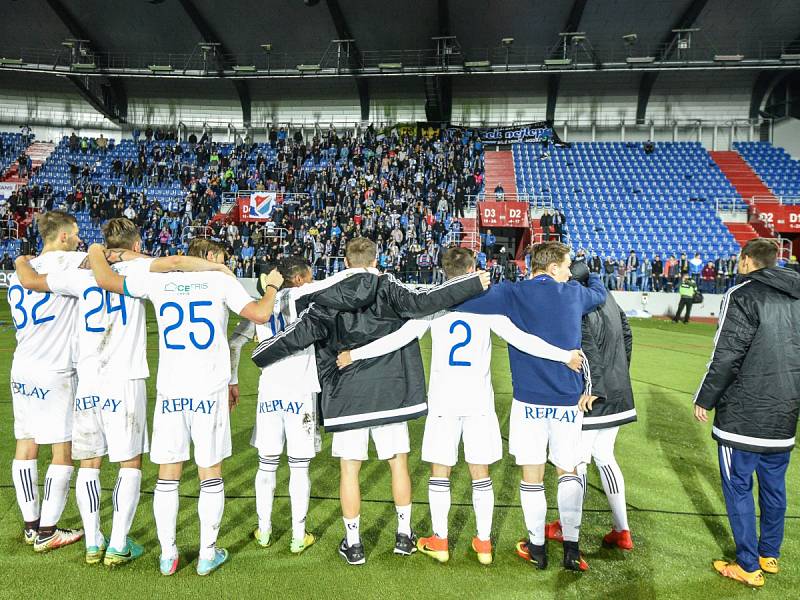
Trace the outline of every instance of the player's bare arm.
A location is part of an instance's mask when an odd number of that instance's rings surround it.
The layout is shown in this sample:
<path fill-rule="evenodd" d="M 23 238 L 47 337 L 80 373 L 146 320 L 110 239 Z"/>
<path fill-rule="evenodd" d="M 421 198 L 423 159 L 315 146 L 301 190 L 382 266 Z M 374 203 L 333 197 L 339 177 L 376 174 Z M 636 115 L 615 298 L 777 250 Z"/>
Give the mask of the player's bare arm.
<path fill-rule="evenodd" d="M 39 292 L 50 292 L 46 276 L 36 272 L 30 264 L 31 257 L 20 255 L 15 261 L 16 272 L 21 285 L 26 289 Z"/>
<path fill-rule="evenodd" d="M 106 259 L 109 264 L 114 264 L 120 262 L 133 260 L 139 258 L 147 258 L 147 255 L 139 253 L 126 249 L 104 249 L 104 254 Z M 84 269 L 91 269 L 88 253 L 87 256 L 78 267 Z"/>
<path fill-rule="evenodd" d="M 106 249 L 101 244 L 92 244 L 88 250 L 87 257 L 95 278 L 99 287 L 105 290 L 115 293 L 124 294 L 124 277 L 117 273 L 111 268 L 105 253 Z"/>
<path fill-rule="evenodd" d="M 275 297 L 280 288 L 283 283 L 283 278 L 277 269 L 273 269 L 268 275 L 262 275 L 262 286 L 265 291 L 261 299 L 250 303 L 244 307 L 240 314 L 244 318 L 249 320 L 257 324 L 265 324 L 273 313 Z"/>
<path fill-rule="evenodd" d="M 187 272 L 206 272 L 210 271 L 223 273 L 232 277 L 236 277 L 233 273 L 226 265 L 209 261 L 202 258 L 182 255 L 174 255 L 176 256 L 161 257 L 157 258 L 151 263 L 150 272 L 161 273 L 176 271 Z"/>

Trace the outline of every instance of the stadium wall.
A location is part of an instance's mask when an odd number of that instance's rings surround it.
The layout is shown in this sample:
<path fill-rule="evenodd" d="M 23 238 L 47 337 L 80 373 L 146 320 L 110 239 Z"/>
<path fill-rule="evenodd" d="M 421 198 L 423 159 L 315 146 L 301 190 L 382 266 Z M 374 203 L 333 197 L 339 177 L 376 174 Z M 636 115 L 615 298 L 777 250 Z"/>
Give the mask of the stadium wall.
<path fill-rule="evenodd" d="M 800 160 L 800 120 L 793 118 L 785 118 L 775 122 L 773 129 L 773 141 L 775 145 L 783 147 L 794 158 Z"/>
<path fill-rule="evenodd" d="M 642 312 L 646 311 L 652 317 L 672 317 L 677 309 L 679 299 L 679 295 L 675 293 L 653 292 L 648 293 L 636 292 L 624 292 L 613 291 L 614 298 L 622 309 L 627 313 Z M 719 294 L 704 294 L 704 302 L 693 306 L 692 311 L 692 317 L 714 318 L 718 316 L 723 296 Z M 258 297 L 256 289 L 256 278 L 240 278 L 239 280 L 251 296 Z"/>
<path fill-rule="evenodd" d="M 733 141 L 757 139 L 757 131 L 747 123 L 751 87 L 754 75 L 748 72 L 718 71 L 660 74 L 652 92 L 645 125 L 635 125 L 639 73 L 562 74 L 554 121 L 562 137 L 574 141 L 643 141 L 651 138 L 660 141 L 701 141 L 707 148 L 728 149 Z M 3 72 L 0 76 L 0 123 L 8 129 L 30 122 L 39 139 L 57 139 L 74 131 L 82 135 L 121 137 L 121 127 L 103 117 L 62 78 L 38 75 L 29 78 Z M 242 129 L 242 109 L 231 82 L 220 80 L 128 79 L 128 122 L 139 124 L 186 124 L 196 132 L 206 121 L 218 133 L 226 134 L 230 126 Z M 250 82 L 253 132 L 257 141 L 265 139 L 267 127 L 274 123 L 290 123 L 302 126 L 352 125 L 360 121 L 360 105 L 354 79 L 255 80 Z M 512 75 L 478 75 L 452 78 L 452 122 L 471 125 L 536 121 L 546 117 L 547 77 Z M 370 121 L 379 124 L 425 120 L 424 79 L 417 77 L 370 78 Z"/>
<path fill-rule="evenodd" d="M 646 312 L 655 317 L 672 317 L 676 312 L 680 298 L 678 293 L 652 292 L 646 293 L 638 292 L 612 291 L 612 294 L 622 310 L 629 314 L 635 312 Z M 703 294 L 704 302 L 692 306 L 692 317 L 718 317 L 723 297 L 723 294 Z"/>

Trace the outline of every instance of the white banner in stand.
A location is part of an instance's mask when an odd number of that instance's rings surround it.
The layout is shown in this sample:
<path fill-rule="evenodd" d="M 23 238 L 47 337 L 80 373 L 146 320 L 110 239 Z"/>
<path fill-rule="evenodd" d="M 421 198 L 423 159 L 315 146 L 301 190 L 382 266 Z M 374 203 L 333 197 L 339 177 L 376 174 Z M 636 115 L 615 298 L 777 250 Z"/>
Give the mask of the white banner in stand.
<path fill-rule="evenodd" d="M 0 198 L 7 199 L 17 188 L 18 184 L 10 182 L 0 182 Z"/>

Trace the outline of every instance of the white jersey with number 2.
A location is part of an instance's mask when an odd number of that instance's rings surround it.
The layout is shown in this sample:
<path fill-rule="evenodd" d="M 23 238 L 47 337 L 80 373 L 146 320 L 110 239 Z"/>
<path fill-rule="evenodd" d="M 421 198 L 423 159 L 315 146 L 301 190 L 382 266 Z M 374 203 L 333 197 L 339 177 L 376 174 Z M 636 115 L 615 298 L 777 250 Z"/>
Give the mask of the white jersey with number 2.
<path fill-rule="evenodd" d="M 417 337 L 422 337 L 429 327 L 432 341 L 428 400 L 430 416 L 471 416 L 492 414 L 494 410 L 494 395 L 491 380 L 492 331 L 520 350 L 539 357 L 565 363 L 571 359 L 571 353 L 549 344 L 540 338 L 526 333 L 517 328 L 507 317 L 498 315 L 484 315 L 456 312 L 446 312 L 435 315 L 429 320 L 412 320 L 395 332 L 351 352 L 352 360 L 361 360 L 382 355 L 402 347 Z"/>

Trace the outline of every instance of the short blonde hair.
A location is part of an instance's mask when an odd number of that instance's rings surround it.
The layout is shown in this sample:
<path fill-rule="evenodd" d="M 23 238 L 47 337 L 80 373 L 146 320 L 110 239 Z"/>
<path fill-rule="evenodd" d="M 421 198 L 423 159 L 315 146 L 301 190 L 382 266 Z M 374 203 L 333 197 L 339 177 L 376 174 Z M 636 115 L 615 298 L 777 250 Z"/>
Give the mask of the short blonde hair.
<path fill-rule="evenodd" d="M 139 230 L 133 222 L 126 218 L 123 217 L 110 219 L 102 226 L 102 230 L 106 243 L 106 248 L 113 248 L 132 249 L 134 244 L 140 240 Z"/>
<path fill-rule="evenodd" d="M 348 242 L 345 252 L 345 256 L 350 267 L 358 267 L 362 268 L 371 266 L 376 259 L 377 253 L 377 245 L 371 240 L 364 237 L 359 237 Z"/>
<path fill-rule="evenodd" d="M 53 241 L 62 230 L 69 227 L 78 225 L 74 216 L 63 211 L 54 210 L 47 212 L 37 214 L 36 221 L 40 235 L 44 242 L 48 242 Z"/>
<path fill-rule="evenodd" d="M 205 238 L 194 238 L 189 244 L 187 254 L 189 256 L 205 259 L 207 258 L 209 252 L 215 255 L 221 254 L 227 258 L 225 248 L 222 244 Z"/>

